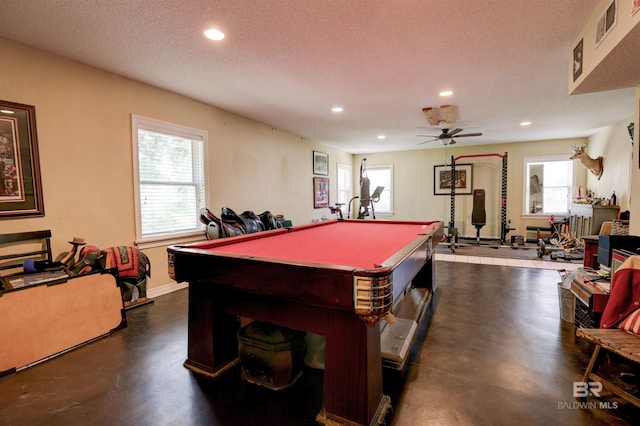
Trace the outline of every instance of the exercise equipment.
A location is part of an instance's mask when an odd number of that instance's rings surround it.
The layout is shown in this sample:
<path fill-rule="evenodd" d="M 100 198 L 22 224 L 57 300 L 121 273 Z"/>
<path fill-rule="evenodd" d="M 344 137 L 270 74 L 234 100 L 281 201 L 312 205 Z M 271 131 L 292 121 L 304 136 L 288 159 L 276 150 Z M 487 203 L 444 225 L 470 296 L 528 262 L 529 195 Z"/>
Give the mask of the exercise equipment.
<path fill-rule="evenodd" d="M 376 219 L 375 214 L 375 203 L 379 202 L 381 194 L 384 190 L 384 186 L 377 186 L 373 193 L 370 193 L 370 181 L 366 174 L 366 158 L 363 158 L 361 162 L 360 173 L 360 206 L 357 219 L 365 219 L 366 216 L 369 216 L 369 208 L 371 208 L 373 219 Z M 353 197 L 351 201 L 359 197 Z"/>
<path fill-rule="evenodd" d="M 340 220 L 344 219 L 342 209 L 342 205 L 343 207 L 345 203 L 335 203 L 335 207 L 329 206 L 329 209 L 332 214 L 336 214 L 338 215 L 338 219 Z"/>
<path fill-rule="evenodd" d="M 456 193 L 455 184 L 456 161 L 465 158 L 490 157 L 500 157 L 502 161 L 501 196 L 501 202 L 500 242 L 503 246 L 506 242 L 506 238 L 508 231 L 515 229 L 510 227 L 510 221 L 507 220 L 506 215 L 507 191 L 507 169 L 508 155 L 506 152 L 502 154 L 493 153 L 489 154 L 484 154 L 462 155 L 455 157 L 451 155 L 451 175 L 450 196 L 451 204 L 450 219 L 447 236 L 451 251 L 455 253 L 455 249 L 458 244 L 458 232 L 455 226 L 455 197 Z M 479 229 L 477 228 L 477 238 L 479 241 Z M 472 213 L 472 225 L 474 221 Z M 486 223 L 486 216 L 484 222 Z"/>
<path fill-rule="evenodd" d="M 551 215 L 549 219 L 550 228 L 552 232 L 549 238 L 538 238 L 537 243 L 537 252 L 539 259 L 548 254 L 553 261 L 559 258 L 570 260 L 583 260 L 583 254 L 578 252 L 573 252 L 569 249 L 577 250 L 575 237 L 571 237 L 568 233 L 569 225 L 569 218 L 564 218 L 557 220 Z"/>
<path fill-rule="evenodd" d="M 485 195 L 485 189 L 474 189 L 473 194 L 472 225 L 476 228 L 476 241 L 479 245 L 480 241 L 480 232 L 481 228 L 485 226 L 486 222 Z"/>
<path fill-rule="evenodd" d="M 370 195 L 369 191 L 370 185 L 370 181 L 366 173 L 366 158 L 361 159 L 360 174 L 360 205 L 358 213 L 358 219 L 363 219 L 369 214 L 368 212 L 370 201 Z"/>

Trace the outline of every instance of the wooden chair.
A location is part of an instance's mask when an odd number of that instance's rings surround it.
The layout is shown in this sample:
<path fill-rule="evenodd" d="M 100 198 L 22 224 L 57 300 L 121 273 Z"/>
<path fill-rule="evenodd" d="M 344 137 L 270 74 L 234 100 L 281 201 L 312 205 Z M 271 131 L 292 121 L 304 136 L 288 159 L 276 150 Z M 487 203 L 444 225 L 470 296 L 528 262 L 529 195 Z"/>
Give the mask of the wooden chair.
<path fill-rule="evenodd" d="M 638 407 L 640 407 L 640 399 L 626 391 L 617 385 L 599 375 L 598 370 L 603 358 L 601 349 L 620 356 L 630 361 L 640 364 L 640 336 L 634 335 L 623 330 L 619 329 L 596 329 L 578 328 L 576 335 L 585 339 L 595 344 L 593 353 L 583 377 L 582 381 L 586 384 L 590 380 L 602 384 L 602 387 L 610 391 Z"/>
<path fill-rule="evenodd" d="M 0 249 L 7 247 L 11 247 L 8 253 L 0 255 L 0 271 L 4 271 L 23 267 L 24 260 L 29 259 L 53 261 L 50 242 L 51 234 L 51 230 L 38 231 L 4 234 L 0 234 Z M 40 249 L 34 249 L 33 244 L 38 242 L 42 245 Z M 29 249 L 21 250 L 20 245 L 24 248 L 25 244 L 29 246 Z"/>

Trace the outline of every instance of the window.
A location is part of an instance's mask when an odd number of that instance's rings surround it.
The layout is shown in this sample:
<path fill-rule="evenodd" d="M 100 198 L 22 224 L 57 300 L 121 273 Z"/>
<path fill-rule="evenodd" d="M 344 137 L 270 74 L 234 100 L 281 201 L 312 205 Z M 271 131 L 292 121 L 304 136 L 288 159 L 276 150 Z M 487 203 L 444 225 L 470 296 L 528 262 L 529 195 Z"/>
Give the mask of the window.
<path fill-rule="evenodd" d="M 352 186 L 353 177 L 352 174 L 352 168 L 351 166 L 338 163 L 337 166 L 337 203 L 341 203 L 345 205 L 342 207 L 343 213 L 346 218 L 346 214 L 350 207 L 348 204 L 351 199 L 353 193 Z"/>
<path fill-rule="evenodd" d="M 205 227 L 199 220 L 199 210 L 207 205 L 206 176 L 206 156 L 207 132 L 133 115 L 132 123 L 136 218 L 136 230 L 137 242 L 144 242 L 166 240 L 201 234 Z"/>
<path fill-rule="evenodd" d="M 568 214 L 570 207 L 574 175 L 573 161 L 563 157 L 541 157 L 537 158 L 525 158 L 525 165 L 524 214 L 548 215 L 555 214 Z"/>
<path fill-rule="evenodd" d="M 384 187 L 378 202 L 373 203 L 373 207 L 376 214 L 392 214 L 393 212 L 392 192 L 393 176 L 393 166 L 367 166 L 365 170 L 367 176 L 370 180 L 370 190 L 371 196 L 378 186 Z"/>

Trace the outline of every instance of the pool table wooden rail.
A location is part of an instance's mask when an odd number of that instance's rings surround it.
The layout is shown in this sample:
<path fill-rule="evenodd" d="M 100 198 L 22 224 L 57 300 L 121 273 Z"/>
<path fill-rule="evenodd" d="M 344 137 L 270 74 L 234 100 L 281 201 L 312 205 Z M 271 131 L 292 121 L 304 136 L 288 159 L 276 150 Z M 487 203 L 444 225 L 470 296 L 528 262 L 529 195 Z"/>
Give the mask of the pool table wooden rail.
<path fill-rule="evenodd" d="M 175 280 L 189 282 L 188 357 L 184 365 L 194 372 L 216 378 L 238 363 L 238 315 L 325 336 L 325 367 L 323 381 L 323 408 L 317 420 L 324 424 L 373 425 L 381 423 L 390 408 L 390 398 L 382 392 L 382 353 L 381 348 L 382 316 L 399 308 L 403 298 L 416 302 L 413 310 L 419 322 L 435 288 L 434 251 L 443 234 L 443 222 L 424 222 L 423 230 L 414 237 L 405 234 L 404 244 L 376 267 L 368 268 L 278 258 L 277 247 L 272 258 L 210 250 L 240 241 L 251 241 L 300 230 L 278 230 L 184 246 L 169 246 L 169 270 Z M 373 285 L 364 284 L 364 298 L 374 300 L 366 313 L 358 310 L 357 280 L 373 280 Z M 393 284 L 387 289 L 376 285 L 387 282 Z M 343 226 L 338 223 L 318 226 Z M 374 298 L 382 296 L 383 304 Z M 385 221 L 377 221 L 382 229 Z"/>
<path fill-rule="evenodd" d="M 240 242 L 264 238 L 289 232 L 282 229 L 212 241 L 196 246 L 173 246 L 169 248 L 169 272 L 171 277 L 180 282 L 200 283 L 233 288 L 255 294 L 326 308 L 355 312 L 369 323 L 374 323 L 390 311 L 391 307 L 403 296 L 406 287 L 431 258 L 435 247 L 442 238 L 443 229 L 437 221 L 434 226 L 426 229 L 424 234 L 417 235 L 413 241 L 374 268 L 366 268 L 302 261 L 295 261 L 241 254 L 218 252 L 212 253 L 210 249 Z M 313 224 L 292 228 L 294 232 L 319 225 Z M 425 284 L 416 283 L 417 287 L 435 285 L 429 276 Z"/>

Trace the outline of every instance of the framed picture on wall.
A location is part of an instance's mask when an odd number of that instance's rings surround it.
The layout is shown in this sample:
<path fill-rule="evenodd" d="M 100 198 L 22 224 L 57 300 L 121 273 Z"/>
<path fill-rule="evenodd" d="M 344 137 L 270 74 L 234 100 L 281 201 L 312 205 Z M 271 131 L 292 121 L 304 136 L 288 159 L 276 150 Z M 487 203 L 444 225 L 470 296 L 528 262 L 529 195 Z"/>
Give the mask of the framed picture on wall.
<path fill-rule="evenodd" d="M 583 39 L 581 39 L 576 46 L 573 51 L 573 81 L 575 82 L 582 73 L 583 67 Z"/>
<path fill-rule="evenodd" d="M 0 100 L 0 219 L 23 217 L 44 216 L 44 211 L 36 127 L 34 106 L 26 105 Z"/>
<path fill-rule="evenodd" d="M 472 193 L 472 164 L 461 164 L 455 166 L 455 177 L 454 182 L 456 195 L 466 195 Z M 451 184 L 452 180 L 451 175 L 451 165 L 436 165 L 434 168 L 434 195 L 451 195 Z"/>
<path fill-rule="evenodd" d="M 596 40 L 595 42 L 596 48 L 612 30 L 615 26 L 617 22 L 617 0 L 612 0 L 608 7 L 600 16 L 596 22 Z"/>
<path fill-rule="evenodd" d="M 324 208 L 329 207 L 329 178 L 313 177 L 314 199 L 314 208 Z"/>
<path fill-rule="evenodd" d="M 317 151 L 313 151 L 313 174 L 324 175 L 329 175 L 329 159 L 328 154 L 321 152 Z"/>

